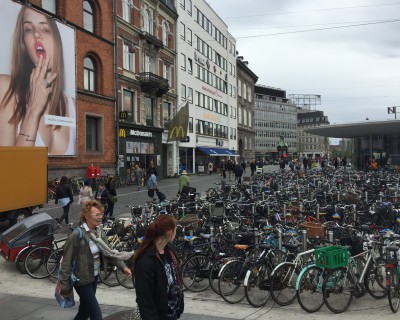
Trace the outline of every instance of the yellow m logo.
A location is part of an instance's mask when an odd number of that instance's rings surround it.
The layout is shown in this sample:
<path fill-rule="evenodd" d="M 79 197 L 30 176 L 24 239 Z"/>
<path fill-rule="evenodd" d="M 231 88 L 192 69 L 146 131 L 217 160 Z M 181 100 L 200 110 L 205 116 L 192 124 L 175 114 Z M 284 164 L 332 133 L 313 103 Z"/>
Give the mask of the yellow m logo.
<path fill-rule="evenodd" d="M 120 129 L 119 132 L 119 137 L 124 137 L 125 138 L 126 137 L 126 133 L 125 129 Z"/>
<path fill-rule="evenodd" d="M 174 136 L 174 132 L 175 134 L 175 139 L 183 138 L 187 138 L 184 135 L 184 131 L 182 126 L 174 126 L 170 132 L 169 135 L 169 139 L 172 140 Z"/>

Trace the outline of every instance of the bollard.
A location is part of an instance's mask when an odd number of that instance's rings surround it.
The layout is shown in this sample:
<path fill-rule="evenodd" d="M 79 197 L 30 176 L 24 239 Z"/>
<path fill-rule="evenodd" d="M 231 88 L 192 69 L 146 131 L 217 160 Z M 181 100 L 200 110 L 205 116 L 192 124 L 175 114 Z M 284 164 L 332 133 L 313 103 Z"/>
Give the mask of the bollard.
<path fill-rule="evenodd" d="M 368 194 L 366 190 L 365 193 L 365 202 L 368 202 Z"/>
<path fill-rule="evenodd" d="M 307 230 L 302 230 L 302 249 L 303 251 L 307 251 Z"/>
<path fill-rule="evenodd" d="M 357 221 L 357 215 L 356 204 L 353 204 L 353 220 L 354 222 Z"/>
<path fill-rule="evenodd" d="M 259 231 L 257 227 L 255 227 L 254 230 L 255 244 L 258 244 L 259 242 Z"/>
<path fill-rule="evenodd" d="M 268 217 L 270 217 L 270 206 L 268 205 L 267 209 Z"/>
<path fill-rule="evenodd" d="M 286 204 L 284 204 L 283 208 L 283 212 L 285 224 L 286 226 Z"/>
<path fill-rule="evenodd" d="M 328 240 L 332 245 L 334 241 L 333 231 L 328 231 Z"/>
<path fill-rule="evenodd" d="M 278 233 L 278 250 L 282 250 L 282 233 L 281 229 L 277 229 Z"/>
<path fill-rule="evenodd" d="M 317 204 L 316 215 L 316 217 L 319 221 L 319 217 L 320 211 L 319 212 L 320 207 L 319 204 Z"/>

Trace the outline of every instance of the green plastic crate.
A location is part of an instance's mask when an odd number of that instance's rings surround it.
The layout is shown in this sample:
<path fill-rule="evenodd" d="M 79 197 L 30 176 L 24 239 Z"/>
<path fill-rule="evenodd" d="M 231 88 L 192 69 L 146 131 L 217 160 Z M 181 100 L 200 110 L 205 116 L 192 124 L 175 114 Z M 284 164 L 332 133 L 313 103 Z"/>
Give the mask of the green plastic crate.
<path fill-rule="evenodd" d="M 315 249 L 314 252 L 315 257 L 316 265 L 322 268 L 333 269 L 341 267 L 347 266 L 349 258 L 349 252 L 347 247 L 335 246 L 331 246 L 325 247 Z"/>

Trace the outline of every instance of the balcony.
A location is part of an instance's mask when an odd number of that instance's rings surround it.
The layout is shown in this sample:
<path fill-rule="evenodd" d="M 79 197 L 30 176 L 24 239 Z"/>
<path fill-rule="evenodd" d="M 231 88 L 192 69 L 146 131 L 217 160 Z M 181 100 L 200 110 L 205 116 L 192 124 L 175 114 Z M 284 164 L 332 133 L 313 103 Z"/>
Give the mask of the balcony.
<path fill-rule="evenodd" d="M 169 89 L 169 81 L 153 73 L 149 72 L 139 73 L 139 80 L 141 84 L 142 93 L 143 92 L 160 97 L 166 93 Z"/>
<path fill-rule="evenodd" d="M 163 48 L 163 42 L 151 34 L 145 31 L 142 31 L 141 34 L 141 38 L 145 39 L 147 42 L 153 45 L 157 48 Z"/>

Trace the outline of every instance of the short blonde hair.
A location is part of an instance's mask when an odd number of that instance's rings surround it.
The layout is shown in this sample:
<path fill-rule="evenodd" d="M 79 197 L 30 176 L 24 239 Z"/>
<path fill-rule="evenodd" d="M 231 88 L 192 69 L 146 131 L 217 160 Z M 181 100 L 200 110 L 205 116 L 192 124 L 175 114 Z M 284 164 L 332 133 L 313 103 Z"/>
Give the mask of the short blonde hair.
<path fill-rule="evenodd" d="M 86 202 L 85 203 L 81 209 L 80 218 L 80 222 L 81 224 L 86 223 L 87 219 L 91 213 L 91 208 L 94 207 L 98 209 L 99 211 L 103 213 L 104 211 L 104 209 L 100 202 L 99 202 L 95 200 L 91 200 Z"/>

